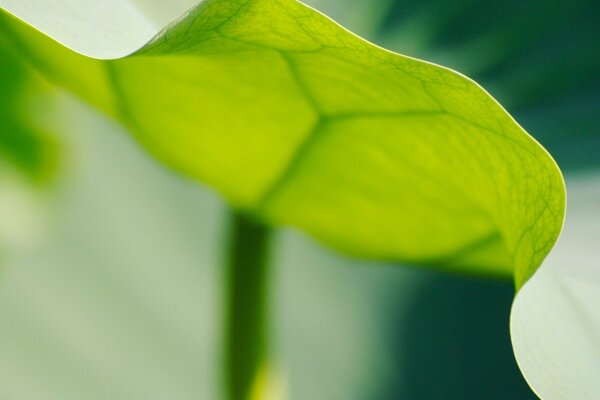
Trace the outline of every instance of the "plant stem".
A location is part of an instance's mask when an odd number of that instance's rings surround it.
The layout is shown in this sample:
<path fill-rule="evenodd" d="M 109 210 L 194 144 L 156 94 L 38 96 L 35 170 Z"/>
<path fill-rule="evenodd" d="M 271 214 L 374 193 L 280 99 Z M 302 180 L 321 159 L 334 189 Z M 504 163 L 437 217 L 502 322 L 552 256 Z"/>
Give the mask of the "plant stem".
<path fill-rule="evenodd" d="M 268 281 L 269 247 L 271 232 L 270 228 L 242 214 L 233 212 L 232 217 L 228 261 L 226 296 L 227 301 L 225 333 L 225 391 L 227 400 L 248 400 L 254 383 L 265 361 L 267 349 L 267 319 L 266 302 Z"/>

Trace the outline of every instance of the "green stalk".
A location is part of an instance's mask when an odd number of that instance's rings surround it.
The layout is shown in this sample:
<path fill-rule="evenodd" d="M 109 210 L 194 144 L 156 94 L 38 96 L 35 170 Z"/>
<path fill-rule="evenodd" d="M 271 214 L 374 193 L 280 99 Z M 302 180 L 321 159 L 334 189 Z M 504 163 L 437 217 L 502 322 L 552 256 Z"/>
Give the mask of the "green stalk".
<path fill-rule="evenodd" d="M 227 400 L 248 400 L 261 368 L 264 366 L 267 354 L 267 337 L 268 333 L 266 304 L 268 280 L 269 248 L 271 233 L 270 228 L 240 213 L 233 213 L 232 217 L 228 260 L 226 296 L 227 301 L 225 333 L 225 391 Z"/>

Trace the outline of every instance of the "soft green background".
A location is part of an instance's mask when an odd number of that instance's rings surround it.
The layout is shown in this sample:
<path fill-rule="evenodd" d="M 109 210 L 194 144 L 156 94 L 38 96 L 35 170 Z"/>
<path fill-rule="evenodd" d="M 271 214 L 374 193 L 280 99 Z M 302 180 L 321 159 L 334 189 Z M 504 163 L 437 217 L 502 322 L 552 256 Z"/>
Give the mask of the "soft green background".
<path fill-rule="evenodd" d="M 0 297 L 0 397 L 10 399 L 182 399 L 215 398 L 220 316 L 220 271 L 223 207 L 215 195 L 158 167 L 135 147 L 120 129 L 72 103 L 63 101 L 53 126 L 68 126 L 62 137 L 64 157 L 55 192 L 50 195 L 47 237 L 30 251 L 12 255 L 6 264 Z M 511 283 L 480 281 L 409 269 L 349 262 L 329 253 L 297 233 L 286 232 L 281 235 L 274 312 L 278 317 L 275 325 L 282 363 L 290 368 L 292 399 L 478 399 L 533 398 L 515 367 L 508 340 L 508 310 L 513 295 Z M 600 12 L 594 2 L 514 2 L 502 5 L 491 2 L 369 2 L 327 0 L 314 4 L 352 29 L 394 50 L 452 66 L 483 83 L 555 156 L 568 175 L 600 166 L 598 130 L 598 53 L 597 29 L 592 18 Z"/>

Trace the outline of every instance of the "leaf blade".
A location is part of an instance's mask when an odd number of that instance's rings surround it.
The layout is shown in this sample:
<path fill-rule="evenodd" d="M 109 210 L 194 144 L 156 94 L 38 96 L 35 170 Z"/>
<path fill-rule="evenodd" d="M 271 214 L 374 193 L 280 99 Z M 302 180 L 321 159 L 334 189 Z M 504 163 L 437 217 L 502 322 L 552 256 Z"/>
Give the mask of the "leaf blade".
<path fill-rule="evenodd" d="M 205 1 L 178 22 L 164 31 L 139 52 L 122 60 L 100 61 L 73 57 L 99 71 L 93 79 L 112 88 L 110 109 L 128 124 L 142 143 L 168 165 L 216 188 L 235 206 L 275 225 L 294 225 L 340 251 L 360 257 L 433 264 L 441 260 L 457 269 L 469 270 L 469 258 L 489 263 L 479 269 L 484 273 L 514 276 L 519 288 L 539 266 L 560 233 L 564 211 L 564 186 L 560 172 L 548 154 L 479 85 L 448 69 L 386 51 L 360 39 L 317 12 L 297 2 L 265 0 L 227 2 Z M 475 255 L 460 252 L 484 242 Z M 39 49 L 42 38 L 27 41 Z M 55 48 L 56 54 L 67 50 Z"/>

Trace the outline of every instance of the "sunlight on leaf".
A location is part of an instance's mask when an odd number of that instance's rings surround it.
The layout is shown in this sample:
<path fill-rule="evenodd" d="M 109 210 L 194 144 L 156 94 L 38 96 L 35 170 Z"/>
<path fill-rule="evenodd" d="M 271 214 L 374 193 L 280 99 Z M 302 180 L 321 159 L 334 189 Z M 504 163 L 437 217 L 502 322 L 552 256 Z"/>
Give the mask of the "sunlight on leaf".
<path fill-rule="evenodd" d="M 513 276 L 519 289 L 533 274 L 553 246 L 561 230 L 565 206 L 564 184 L 556 164 L 540 145 L 527 134 L 493 98 L 473 81 L 449 69 L 386 51 L 359 38 L 312 9 L 293 0 L 208 0 L 199 4 L 152 38 L 159 28 L 189 4 L 182 2 L 164 20 L 146 19 L 147 13 L 130 2 L 121 2 L 112 20 L 110 8 L 98 10 L 91 2 L 80 2 L 75 11 L 40 1 L 0 0 L 5 8 L 67 46 L 90 57 L 119 59 L 102 61 L 77 54 L 27 26 L 5 16 L 0 22 L 0 30 L 10 38 L 28 60 L 52 79 L 124 123 L 152 154 L 169 166 L 218 190 L 234 207 L 268 223 L 299 228 L 334 249 L 353 256 L 395 262 L 400 261 L 477 274 Z"/>
<path fill-rule="evenodd" d="M 384 51 L 362 40 L 306 6 L 293 1 L 207 1 L 196 7 L 132 57 L 111 61 L 98 61 L 78 56 L 21 24 L 10 23 L 26 52 L 53 78 L 126 122 L 145 146 L 169 165 L 218 189 L 235 206 L 271 223 L 296 226 L 338 250 L 360 257 L 429 264 L 481 273 L 515 276 L 519 286 L 535 270 L 551 247 L 560 229 L 564 205 L 563 182 L 553 161 L 488 94 L 471 81 L 447 69 Z"/>

